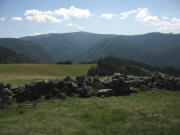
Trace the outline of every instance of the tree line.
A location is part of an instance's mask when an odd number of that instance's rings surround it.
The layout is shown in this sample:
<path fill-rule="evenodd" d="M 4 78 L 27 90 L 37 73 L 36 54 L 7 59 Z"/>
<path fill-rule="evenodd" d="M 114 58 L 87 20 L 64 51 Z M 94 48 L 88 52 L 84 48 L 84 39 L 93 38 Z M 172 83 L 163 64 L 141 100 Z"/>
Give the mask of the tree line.
<path fill-rule="evenodd" d="M 97 59 L 97 64 L 96 66 L 92 66 L 88 71 L 88 75 L 91 76 L 97 75 L 102 76 L 108 76 L 113 74 L 114 73 L 118 72 L 129 75 L 146 76 L 150 76 L 159 72 L 175 76 L 180 76 L 180 69 L 179 69 L 172 67 L 165 67 L 159 68 L 161 67 L 156 67 L 146 64 L 139 62 L 138 62 L 131 60 L 123 59 L 115 57 L 109 56 L 108 57 L 102 58 L 98 60 Z"/>

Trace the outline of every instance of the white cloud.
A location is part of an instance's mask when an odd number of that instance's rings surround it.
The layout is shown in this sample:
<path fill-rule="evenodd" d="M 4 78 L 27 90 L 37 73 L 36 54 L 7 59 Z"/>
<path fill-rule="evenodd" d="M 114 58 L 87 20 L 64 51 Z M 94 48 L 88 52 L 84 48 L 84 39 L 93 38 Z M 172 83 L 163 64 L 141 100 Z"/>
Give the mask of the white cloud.
<path fill-rule="evenodd" d="M 172 30 L 176 29 L 180 27 L 180 19 L 179 19 L 175 17 L 173 17 L 170 21 L 169 17 L 163 16 L 161 20 L 158 16 L 155 16 L 151 15 L 151 14 L 148 8 L 137 8 L 136 10 L 132 10 L 125 12 L 121 13 L 120 15 L 121 17 L 119 18 L 124 19 L 125 19 L 130 16 L 128 15 L 135 14 L 135 18 L 137 22 L 138 21 L 142 22 L 147 25 L 149 26 L 153 26 L 157 28 L 159 30 L 163 30 L 167 31 L 168 30 Z"/>
<path fill-rule="evenodd" d="M 176 23 L 180 23 L 180 19 L 178 19 L 175 17 L 173 17 L 172 20 L 172 22 Z"/>
<path fill-rule="evenodd" d="M 23 18 L 19 17 L 12 17 L 11 19 L 15 21 L 23 21 Z"/>
<path fill-rule="evenodd" d="M 131 15 L 137 13 L 137 10 L 129 10 L 131 11 L 123 12 L 120 14 L 120 19 L 124 20 L 130 16 Z"/>
<path fill-rule="evenodd" d="M 58 18 L 58 16 L 62 16 L 64 19 L 81 18 L 87 18 L 91 16 L 91 12 L 87 9 L 81 9 L 74 7 L 76 6 L 71 6 L 69 9 L 63 8 L 58 9 L 53 11 L 47 10 L 49 11 L 41 11 L 36 9 L 26 10 L 24 14 L 26 16 L 26 20 L 28 20 L 40 23 L 58 23 L 62 21 L 62 18 Z"/>
<path fill-rule="evenodd" d="M 26 19 L 32 21 L 40 23 L 58 23 L 62 21 L 62 20 L 57 18 L 54 16 L 52 11 L 41 11 L 34 9 L 30 10 L 26 10 L 24 14 L 26 17 Z"/>
<path fill-rule="evenodd" d="M 65 25 L 67 25 L 67 26 L 71 27 L 75 24 L 69 23 Z"/>
<path fill-rule="evenodd" d="M 180 20 L 176 18 L 173 17 L 171 20 L 167 20 L 170 18 L 164 16 L 163 19 L 159 19 L 159 17 L 157 16 L 152 16 L 148 8 L 142 8 L 144 9 L 138 8 L 138 15 L 137 13 L 136 18 L 139 22 L 140 21 L 148 25 L 152 26 L 157 27 L 158 30 L 162 30 L 164 31 L 178 29 L 176 28 L 180 27 Z"/>
<path fill-rule="evenodd" d="M 168 20 L 170 18 L 166 16 L 161 17 L 165 20 Z"/>
<path fill-rule="evenodd" d="M 0 21 L 5 21 L 6 20 L 3 16 L 1 19 L 0 17 Z"/>
<path fill-rule="evenodd" d="M 138 8 L 137 11 L 136 18 L 138 19 L 142 19 L 148 16 L 149 14 L 149 9 L 147 8 Z"/>
<path fill-rule="evenodd" d="M 110 14 L 104 13 L 103 15 L 102 13 L 100 17 L 103 18 L 107 19 L 111 19 L 116 15 L 114 14 Z"/>
<path fill-rule="evenodd" d="M 69 9 L 65 8 L 61 8 L 57 10 L 55 10 L 55 14 L 58 15 L 65 17 L 64 18 L 64 19 L 79 18 L 87 18 L 91 16 L 91 12 L 87 9 L 81 9 L 74 7 L 76 6 L 71 6 Z"/>
<path fill-rule="evenodd" d="M 81 26 L 77 26 L 78 29 L 83 29 L 85 28 Z"/>

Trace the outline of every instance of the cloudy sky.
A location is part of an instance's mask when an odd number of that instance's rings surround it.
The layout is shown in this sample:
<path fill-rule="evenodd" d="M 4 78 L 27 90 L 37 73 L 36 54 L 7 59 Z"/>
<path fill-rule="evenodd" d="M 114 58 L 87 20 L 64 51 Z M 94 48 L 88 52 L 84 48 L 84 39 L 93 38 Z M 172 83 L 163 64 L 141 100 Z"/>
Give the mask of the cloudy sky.
<path fill-rule="evenodd" d="M 0 37 L 18 37 L 30 35 L 35 35 L 49 33 L 59 33 L 80 31 L 84 31 L 97 33 L 120 34 L 132 35 L 133 34 L 141 34 L 151 32 L 176 33 L 180 33 L 180 0 L 0 0 Z"/>

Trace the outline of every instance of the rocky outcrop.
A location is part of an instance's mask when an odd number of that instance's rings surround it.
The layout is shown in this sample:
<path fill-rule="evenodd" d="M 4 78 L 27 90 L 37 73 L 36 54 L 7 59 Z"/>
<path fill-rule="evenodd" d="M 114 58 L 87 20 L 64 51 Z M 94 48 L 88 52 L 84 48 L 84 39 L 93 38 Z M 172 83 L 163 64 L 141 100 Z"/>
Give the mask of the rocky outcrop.
<path fill-rule="evenodd" d="M 85 76 L 77 76 L 75 80 L 74 81 L 71 77 L 67 77 L 62 80 L 58 80 L 48 81 L 47 80 L 37 81 L 20 86 L 11 88 L 11 85 L 5 85 L 0 83 L 0 108 L 2 108 L 7 105 L 8 105 L 14 100 L 17 102 L 31 101 L 36 100 L 42 97 L 46 99 L 48 99 L 52 97 L 56 97 L 62 99 L 63 99 L 67 96 L 78 96 L 82 98 L 86 98 L 92 96 L 104 97 L 113 96 L 129 95 L 133 92 L 136 92 L 136 89 L 149 89 L 153 88 L 160 89 L 167 89 L 175 91 L 180 91 L 180 78 L 178 78 L 167 76 L 146 77 L 128 76 L 119 73 L 115 73 L 115 74 L 103 80 L 99 80 L 99 79 L 98 75 L 93 78 L 92 78 Z"/>

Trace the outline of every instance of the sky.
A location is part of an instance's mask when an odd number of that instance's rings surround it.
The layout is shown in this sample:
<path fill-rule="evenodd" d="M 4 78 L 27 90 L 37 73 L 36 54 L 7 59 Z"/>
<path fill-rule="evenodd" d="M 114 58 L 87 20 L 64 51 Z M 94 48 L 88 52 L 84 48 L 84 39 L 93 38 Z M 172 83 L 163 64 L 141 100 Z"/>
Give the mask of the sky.
<path fill-rule="evenodd" d="M 50 33 L 62 33 L 71 32 L 82 31 L 105 34 L 112 34 L 127 35 L 142 34 L 151 32 L 174 33 L 180 33 L 180 0 L 0 0 L 0 37 L 19 37 L 36 35 Z"/>

